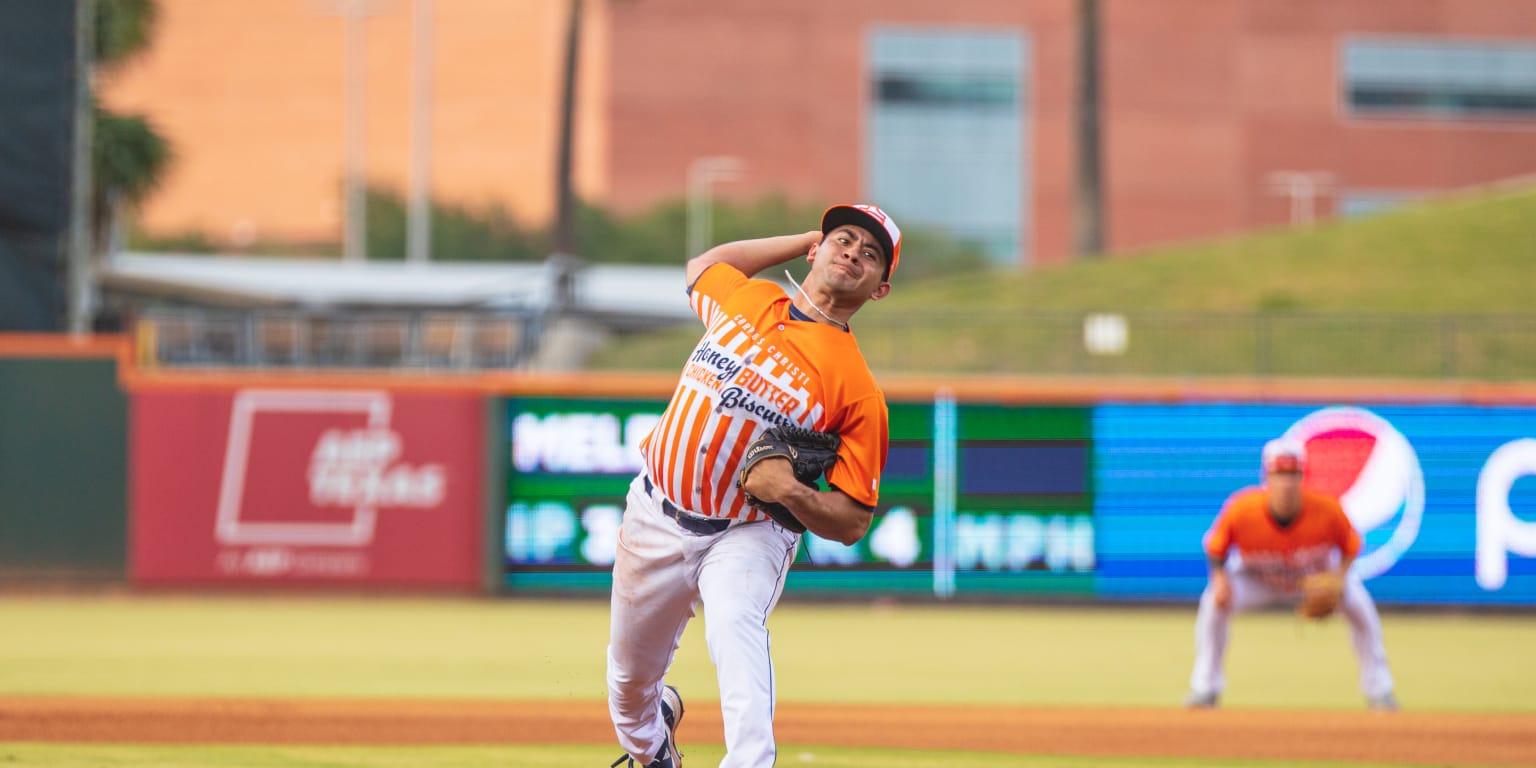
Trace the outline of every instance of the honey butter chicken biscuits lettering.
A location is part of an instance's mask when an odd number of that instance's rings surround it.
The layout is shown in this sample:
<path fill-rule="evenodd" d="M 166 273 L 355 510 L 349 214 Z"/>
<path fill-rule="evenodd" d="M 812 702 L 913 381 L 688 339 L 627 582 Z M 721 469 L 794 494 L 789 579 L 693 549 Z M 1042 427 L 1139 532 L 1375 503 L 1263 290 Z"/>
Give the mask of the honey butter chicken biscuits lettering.
<path fill-rule="evenodd" d="M 651 477 L 671 501 L 705 516 L 749 520 L 767 519 L 763 512 L 751 506 L 735 482 L 746 450 L 766 427 L 796 427 L 837 434 L 841 440 L 836 464 L 828 471 L 827 482 L 863 505 L 873 507 L 878 503 L 879 479 L 888 445 L 887 406 L 850 332 L 790 317 L 791 300 L 775 282 L 750 279 L 729 264 L 715 264 L 705 270 L 690 290 L 690 304 L 706 326 L 706 332 L 688 359 L 669 407 L 641 448 Z"/>

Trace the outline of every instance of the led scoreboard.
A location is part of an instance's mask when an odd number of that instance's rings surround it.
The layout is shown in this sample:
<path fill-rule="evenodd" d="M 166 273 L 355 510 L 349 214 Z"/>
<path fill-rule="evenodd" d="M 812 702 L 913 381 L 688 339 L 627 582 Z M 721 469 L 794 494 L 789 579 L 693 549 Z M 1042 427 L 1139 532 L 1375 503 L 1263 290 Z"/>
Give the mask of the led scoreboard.
<path fill-rule="evenodd" d="M 942 402 L 890 404 L 890 454 L 881 481 L 881 500 L 869 533 L 852 547 L 806 534 L 786 588 L 792 591 L 853 594 L 864 593 L 950 596 L 958 592 L 1091 594 L 1094 554 L 1088 409 L 1078 408 L 1024 408 Z M 507 401 L 507 496 L 503 555 L 507 584 L 514 589 L 540 591 L 607 590 L 627 487 L 641 468 L 638 446 L 666 406 L 662 400 L 515 398 Z"/>

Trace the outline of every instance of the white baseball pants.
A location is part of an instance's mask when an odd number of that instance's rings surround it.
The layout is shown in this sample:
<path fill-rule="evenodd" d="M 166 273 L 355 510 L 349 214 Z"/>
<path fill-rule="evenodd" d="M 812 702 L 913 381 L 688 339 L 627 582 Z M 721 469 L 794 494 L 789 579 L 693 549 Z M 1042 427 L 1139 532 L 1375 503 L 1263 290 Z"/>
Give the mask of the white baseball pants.
<path fill-rule="evenodd" d="M 702 535 L 688 531 L 663 512 L 659 491 L 648 492 L 642 475 L 630 485 L 614 566 L 607 668 L 610 713 L 621 747 L 640 763 L 650 760 L 662 746 L 665 732 L 659 701 L 665 678 L 696 600 L 703 604 L 706 642 L 717 673 L 727 752 L 720 768 L 766 768 L 776 761 L 773 725 L 775 694 L 767 618 L 780 596 L 800 538 L 773 522 L 736 524 L 722 532 Z"/>
<path fill-rule="evenodd" d="M 1190 679 L 1191 690 L 1196 693 L 1221 693 L 1225 688 L 1224 661 L 1231 618 L 1234 612 L 1276 604 L 1296 604 L 1301 598 L 1300 593 L 1280 591 L 1265 585 L 1240 570 L 1230 572 L 1232 599 L 1229 609 L 1216 608 L 1212 589 L 1208 585 L 1200 600 L 1195 629 L 1195 663 Z M 1347 621 L 1354 651 L 1359 667 L 1359 688 L 1367 698 L 1375 698 L 1393 692 L 1394 683 L 1387 660 L 1379 617 L 1373 601 L 1359 577 L 1352 570 L 1346 578 L 1340 609 Z"/>

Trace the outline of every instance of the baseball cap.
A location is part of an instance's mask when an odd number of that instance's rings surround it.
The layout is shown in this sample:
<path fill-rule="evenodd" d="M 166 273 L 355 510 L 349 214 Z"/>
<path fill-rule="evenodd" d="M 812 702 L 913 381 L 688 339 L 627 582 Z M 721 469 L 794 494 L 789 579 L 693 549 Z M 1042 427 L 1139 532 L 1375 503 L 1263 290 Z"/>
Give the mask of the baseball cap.
<path fill-rule="evenodd" d="M 1268 441 L 1262 449 L 1262 464 L 1265 472 L 1304 472 L 1306 464 L 1306 448 L 1304 443 L 1295 438 L 1283 437 Z"/>
<path fill-rule="evenodd" d="M 871 232 L 884 248 L 889 267 L 887 277 L 895 272 L 900 256 L 901 232 L 891 217 L 878 207 L 870 204 L 840 204 L 827 208 L 823 215 L 821 229 L 824 236 L 840 226 L 852 224 L 861 227 Z"/>

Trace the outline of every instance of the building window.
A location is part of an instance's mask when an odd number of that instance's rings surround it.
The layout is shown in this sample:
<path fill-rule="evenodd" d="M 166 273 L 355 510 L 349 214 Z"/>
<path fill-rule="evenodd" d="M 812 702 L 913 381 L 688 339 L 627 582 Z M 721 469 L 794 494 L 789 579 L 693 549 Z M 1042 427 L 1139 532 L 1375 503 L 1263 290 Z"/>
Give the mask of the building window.
<path fill-rule="evenodd" d="M 1431 118 L 1536 120 L 1536 43 L 1510 43 L 1377 39 L 1354 39 L 1345 42 L 1343 60 L 1343 88 L 1348 111 L 1356 115 Z"/>
<path fill-rule="evenodd" d="M 905 223 L 910 222 L 977 245 L 996 264 L 1021 265 L 1029 261 L 1025 243 L 1029 165 L 1025 89 L 1028 44 L 1023 35 L 1011 30 L 966 30 L 878 27 L 871 31 L 867 53 L 871 101 L 866 138 L 866 186 L 871 197 Z"/>
<path fill-rule="evenodd" d="M 1013 110 L 1017 106 L 1016 83 L 1011 78 L 991 76 L 921 75 L 901 73 L 891 73 L 880 76 L 877 86 L 877 101 L 883 105 L 903 104 L 936 109 L 980 110 L 991 107 L 1007 110 Z"/>

